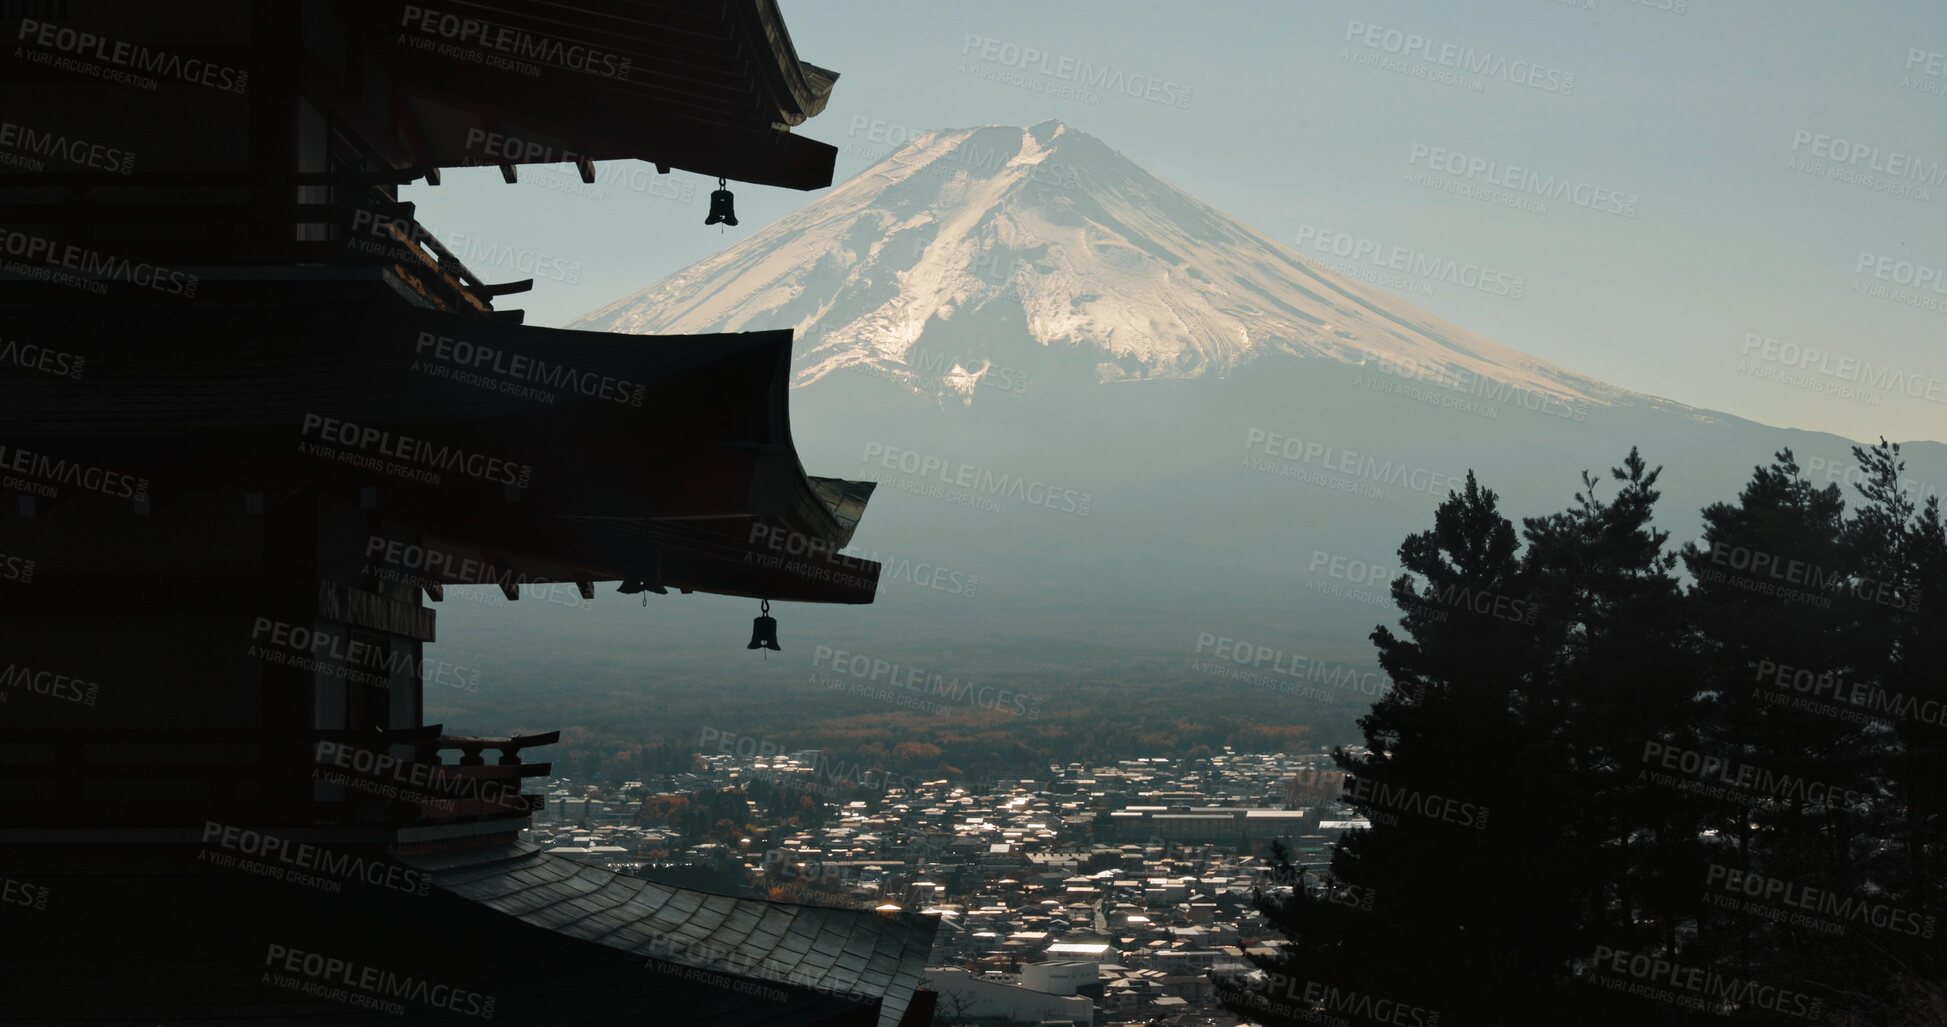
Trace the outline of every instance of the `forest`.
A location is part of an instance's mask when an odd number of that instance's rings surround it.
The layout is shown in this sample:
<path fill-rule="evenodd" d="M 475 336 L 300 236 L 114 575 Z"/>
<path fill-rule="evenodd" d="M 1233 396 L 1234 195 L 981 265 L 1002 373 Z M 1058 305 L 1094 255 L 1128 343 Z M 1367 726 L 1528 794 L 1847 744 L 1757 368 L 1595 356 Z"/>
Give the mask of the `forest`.
<path fill-rule="evenodd" d="M 998 708 L 905 709 L 806 684 L 784 688 L 770 685 L 764 695 L 728 695 L 715 680 L 671 677 L 655 682 L 652 701 L 633 690 L 595 691 L 584 682 L 534 683 L 520 694 L 467 696 L 466 717 L 528 730 L 561 728 L 562 742 L 538 751 L 560 775 L 583 783 L 613 783 L 688 770 L 711 732 L 760 740 L 777 751 L 820 750 L 827 762 L 894 774 L 974 780 L 1045 775 L 1050 761 L 1092 763 L 1145 755 L 1196 756 L 1219 752 L 1227 745 L 1250 752 L 1318 751 L 1326 738 L 1346 737 L 1358 714 L 1357 693 L 1347 690 L 1330 707 L 1319 703 L 1286 709 L 1277 720 L 1264 717 L 1265 687 L 1208 679 L 1186 670 L 1184 684 L 1117 679 L 1083 680 L 1052 673 L 1036 687 L 1043 700 L 1031 718 Z"/>
<path fill-rule="evenodd" d="M 1404 572 L 1391 584 L 1399 628 L 1376 627 L 1370 638 L 1393 686 L 1360 721 L 1365 750 L 1337 752 L 1345 797 L 1372 825 L 1343 835 L 1323 871 L 1296 865 L 1279 849 L 1273 881 L 1253 896 L 1277 932 L 1250 955 L 1258 970 L 1220 983 L 1227 1006 L 1267 1024 L 1336 1022 L 1422 1025 L 1808 1023 L 1894 1027 L 1947 1023 L 1947 968 L 1936 923 L 1947 897 L 1947 793 L 1947 541 L 1937 496 L 1917 505 L 1902 484 L 1899 448 L 1885 442 L 1853 450 L 1863 472 L 1853 496 L 1809 483 L 1788 449 L 1754 471 L 1734 499 L 1703 509 L 1701 537 L 1679 546 L 1654 525 L 1658 475 L 1635 450 L 1605 478 L 1586 473 L 1568 509 L 1512 523 L 1472 474 L 1397 551 Z M 1334 899 L 1353 889 L 1373 897 L 1369 909 Z"/>

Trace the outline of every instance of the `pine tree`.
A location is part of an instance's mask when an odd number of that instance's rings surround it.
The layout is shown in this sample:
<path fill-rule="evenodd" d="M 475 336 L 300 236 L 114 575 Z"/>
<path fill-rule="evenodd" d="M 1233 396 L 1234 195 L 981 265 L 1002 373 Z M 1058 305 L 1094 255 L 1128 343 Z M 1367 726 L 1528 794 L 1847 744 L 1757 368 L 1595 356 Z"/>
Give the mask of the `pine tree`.
<path fill-rule="evenodd" d="M 1398 551 L 1404 573 L 1391 584 L 1404 637 L 1381 625 L 1371 636 L 1394 687 L 1359 722 L 1366 740 L 1362 753 L 1340 749 L 1334 757 L 1348 776 L 1346 798 L 1373 826 L 1348 833 L 1335 848 L 1329 883 L 1317 897 L 1301 886 L 1263 890 L 1258 907 L 1290 943 L 1282 953 L 1253 961 L 1269 976 L 1252 988 L 1226 991 L 1231 1007 L 1267 1023 L 1298 1022 L 1322 994 L 1358 996 L 1441 1012 L 1443 1023 L 1482 1022 L 1483 1011 L 1504 1012 L 1533 968 L 1525 942 L 1533 923 L 1523 911 L 1488 897 L 1496 887 L 1514 886 L 1532 872 L 1532 825 L 1509 813 L 1525 787 L 1518 763 L 1532 742 L 1520 717 L 1521 691 L 1542 662 L 1514 526 L 1497 511 L 1497 498 L 1472 476 L 1436 509 L 1433 529 L 1408 536 Z M 1372 897 L 1370 911 L 1331 901 L 1347 888 Z"/>
<path fill-rule="evenodd" d="M 1707 641 L 1699 666 L 1705 729 L 1693 748 L 1683 737 L 1663 737 L 1663 759 L 1646 758 L 1645 770 L 1667 790 L 1709 795 L 1700 833 L 1707 841 L 1706 866 L 1695 886 L 1713 905 L 1699 914 L 1699 938 L 1686 947 L 1685 962 L 1831 1000 L 1845 975 L 1829 960 L 1830 936 L 1779 922 L 1771 903 L 1752 904 L 1731 883 L 1744 880 L 1777 881 L 1800 888 L 1845 889 L 1857 856 L 1870 776 L 1868 749 L 1859 725 L 1801 706 L 1789 681 L 1829 674 L 1844 676 L 1862 649 L 1848 596 L 1855 556 L 1845 537 L 1843 494 L 1836 484 L 1818 488 L 1804 478 L 1790 450 L 1783 450 L 1769 467 L 1756 468 L 1735 503 L 1718 503 L 1704 509 L 1704 536 L 1683 553 L 1695 582 L 1686 603 Z M 1702 772 L 1671 771 L 1669 753 L 1692 759 Z"/>
<path fill-rule="evenodd" d="M 1682 609 L 1676 552 L 1665 552 L 1669 534 L 1652 526 L 1661 469 L 1651 470 L 1634 448 L 1621 466 L 1610 471 L 1619 489 L 1613 501 L 1600 499 L 1601 480 L 1585 473 L 1573 507 L 1559 514 L 1525 520 L 1527 572 L 1534 585 L 1551 662 L 1528 696 L 1527 718 L 1548 741 L 1537 761 L 1557 768 L 1536 782 L 1547 793 L 1531 804 L 1537 814 L 1553 818 L 1552 895 L 1573 897 L 1559 936 L 1547 940 L 1564 965 L 1580 964 L 1600 946 L 1636 951 L 1670 951 L 1683 921 L 1695 914 L 1696 810 L 1684 797 L 1656 794 L 1638 778 L 1645 741 L 1687 735 L 1695 716 L 1694 633 Z M 1571 993 L 1565 1003 L 1579 1009 L 1587 995 Z"/>
<path fill-rule="evenodd" d="M 1928 932 L 1925 921 L 1941 914 L 1943 867 L 1943 789 L 1947 789 L 1947 654 L 1947 619 L 1940 602 L 1947 579 L 1947 541 L 1936 496 L 1919 506 L 1904 488 L 1899 447 L 1882 439 L 1874 447 L 1852 449 L 1862 474 L 1854 511 L 1843 527 L 1853 571 L 1837 607 L 1853 646 L 1842 674 L 1831 674 L 1829 690 L 1814 684 L 1815 711 L 1853 721 L 1859 726 L 1851 738 L 1865 765 L 1866 789 L 1876 800 L 1854 838 L 1845 871 L 1822 882 L 1862 901 L 1905 913 L 1875 932 L 1870 922 L 1849 930 L 1841 951 L 1828 951 L 1820 968 L 1840 982 L 1833 1015 L 1884 1025 L 1947 1022 L 1947 990 L 1940 985 L 1947 967 L 1937 930 Z"/>

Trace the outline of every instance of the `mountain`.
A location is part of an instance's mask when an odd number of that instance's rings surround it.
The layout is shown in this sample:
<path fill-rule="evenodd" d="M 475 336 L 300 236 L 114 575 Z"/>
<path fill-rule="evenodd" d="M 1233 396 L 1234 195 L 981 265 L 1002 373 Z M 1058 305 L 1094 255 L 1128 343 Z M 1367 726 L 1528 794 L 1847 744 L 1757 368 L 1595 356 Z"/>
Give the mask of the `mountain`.
<path fill-rule="evenodd" d="M 1102 382 L 1196 377 L 1230 372 L 1254 360 L 1275 356 L 1318 357 L 1354 364 L 1378 358 L 1452 382 L 1473 374 L 1568 401 L 1601 401 L 1617 391 L 1492 342 L 1358 282 L 1303 261 L 1289 249 L 1153 176 L 1094 137 L 1054 120 L 1026 128 L 994 127 L 928 132 L 828 194 L 738 245 L 588 316 L 570 327 L 639 334 L 719 332 L 791 325 L 800 334 L 800 385 L 841 370 L 860 369 L 971 400 L 984 377 L 1023 341 L 1085 360 Z M 915 371 L 915 348 L 925 339 L 947 333 L 969 337 L 964 364 L 929 378 Z"/>
<path fill-rule="evenodd" d="M 881 483 L 850 550 L 886 564 L 878 601 L 868 608 L 781 608 L 784 653 L 725 663 L 746 609 L 723 601 L 669 597 L 644 610 L 604 595 L 591 612 L 523 603 L 520 612 L 442 619 L 442 641 L 485 665 L 548 665 L 579 676 L 689 672 L 755 688 L 831 681 L 835 652 L 880 665 L 1033 693 L 1073 681 L 1182 684 L 1234 703 L 1264 703 L 1274 717 L 1327 719 L 1341 726 L 1371 697 L 1370 684 L 1372 625 L 1396 620 L 1386 590 L 1402 537 L 1430 526 L 1433 507 L 1473 469 L 1515 521 L 1569 506 L 1583 473 L 1616 467 L 1633 445 L 1663 471 L 1659 520 L 1678 544 L 1698 537 L 1701 506 L 1733 497 L 1755 467 L 1790 446 L 1816 482 L 1848 482 L 1850 439 L 1765 425 L 1614 388 L 1485 339 L 1379 290 L 1311 264 L 1269 238 L 1147 173 L 1097 139 L 1059 123 L 930 132 L 747 240 L 589 315 L 570 327 L 631 333 L 712 332 L 792 326 L 800 333 L 792 405 L 797 446 L 809 468 Z M 1909 444 L 1909 474 L 1924 495 L 1947 483 L 1947 446 Z M 608 666 L 617 629 L 656 632 L 657 665 Z M 858 697 L 861 713 L 885 709 L 884 700 Z"/>

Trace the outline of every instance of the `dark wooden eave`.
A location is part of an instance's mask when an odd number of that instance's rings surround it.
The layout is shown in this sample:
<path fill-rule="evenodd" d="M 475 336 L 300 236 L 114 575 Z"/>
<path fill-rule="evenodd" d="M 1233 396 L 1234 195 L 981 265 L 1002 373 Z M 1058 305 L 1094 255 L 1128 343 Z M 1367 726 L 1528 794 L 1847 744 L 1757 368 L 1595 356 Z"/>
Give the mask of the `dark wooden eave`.
<path fill-rule="evenodd" d="M 519 582 L 625 580 L 658 573 L 668 588 L 814 602 L 871 603 L 880 566 L 834 555 L 850 538 L 871 486 L 806 476 L 795 451 L 788 418 L 790 331 L 655 337 L 546 329 L 411 308 L 380 297 L 365 303 L 192 306 L 159 317 L 154 310 L 111 308 L 74 321 L 61 309 L 0 311 L 0 337 L 59 341 L 63 350 L 87 354 L 86 376 L 61 382 L 30 368 L 0 365 L 0 446 L 147 479 L 147 507 L 159 510 L 187 496 L 245 488 L 271 497 L 302 489 L 369 496 L 373 507 L 487 555 Z M 532 469 L 521 485 L 445 470 L 435 483 L 297 452 L 324 434 L 306 426 L 320 417 Z M 588 390 L 548 380 L 544 366 L 569 369 Z M 468 366 L 457 355 L 485 349 L 496 357 Z M 510 373 L 516 360 L 529 362 L 536 374 Z M 494 583 L 489 579 L 445 578 L 443 583 Z M 348 452 L 382 456 L 383 445 Z M 73 501 L 99 501 L 84 490 Z"/>
<path fill-rule="evenodd" d="M 537 76 L 410 49 L 399 44 L 407 4 L 385 0 L 353 9 L 357 25 L 374 51 L 387 59 L 397 92 L 401 139 L 415 167 L 444 167 L 638 159 L 669 167 L 757 184 L 812 190 L 830 185 L 837 149 L 788 131 L 824 109 L 837 74 L 799 60 L 775 0 L 613 0 L 538 4 L 525 0 L 474 0 L 464 15 L 539 38 L 571 41 L 629 61 L 626 75 L 603 74 L 544 65 Z M 480 134 L 521 141 L 520 152 L 487 151 Z M 307 91 L 328 93 L 330 81 L 312 75 Z"/>

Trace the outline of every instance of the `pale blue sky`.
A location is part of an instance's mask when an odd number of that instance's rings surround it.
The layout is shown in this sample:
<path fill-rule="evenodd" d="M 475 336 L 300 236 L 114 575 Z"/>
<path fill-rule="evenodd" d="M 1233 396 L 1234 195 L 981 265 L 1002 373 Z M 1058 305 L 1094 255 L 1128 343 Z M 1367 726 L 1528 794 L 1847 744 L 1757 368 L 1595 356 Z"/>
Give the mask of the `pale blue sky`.
<path fill-rule="evenodd" d="M 1520 277 L 1520 299 L 1420 280 L 1400 294 L 1486 336 L 1618 385 L 1773 423 L 1850 435 L 1947 440 L 1947 284 L 1909 288 L 1935 310 L 1853 290 L 1859 282 L 1898 290 L 1899 282 L 1855 273 L 1866 253 L 1894 280 L 1947 266 L 1947 1 L 1728 0 L 1626 0 L 1332 0 L 1318 3 L 785 2 L 786 17 L 802 57 L 842 73 L 831 107 L 799 131 L 841 147 L 840 180 L 867 165 L 899 131 L 1059 119 L 1099 137 L 1160 176 L 1287 244 L 1324 229 Z M 559 325 L 738 241 L 819 194 L 737 186 L 738 229 L 703 227 L 710 182 L 630 164 L 604 167 L 597 198 L 566 169 L 526 169 L 514 187 L 489 168 L 450 173 L 442 187 L 407 190 L 436 235 L 545 257 L 535 292 L 502 301 L 528 310 L 530 324 Z M 1407 182 L 1410 156 L 1440 148 L 1638 197 L 1633 220 L 1556 201 L 1540 215 Z M 1878 164 L 1907 160 L 1930 199 L 1901 196 L 1787 167 L 1796 158 L 1834 166 L 1835 140 L 1876 148 Z M 1082 63 L 1141 84 L 1176 105 L 1062 79 Z M 1421 54 L 1471 59 L 1485 67 L 1450 85 L 1372 63 L 1440 71 Z M 1831 355 L 1798 386 L 1764 378 L 1809 345 Z M 1893 369 L 1928 401 L 1873 382 L 1855 361 Z M 525 277 L 511 262 L 481 269 L 490 281 Z M 1537 66 L 1546 89 L 1522 84 Z"/>

